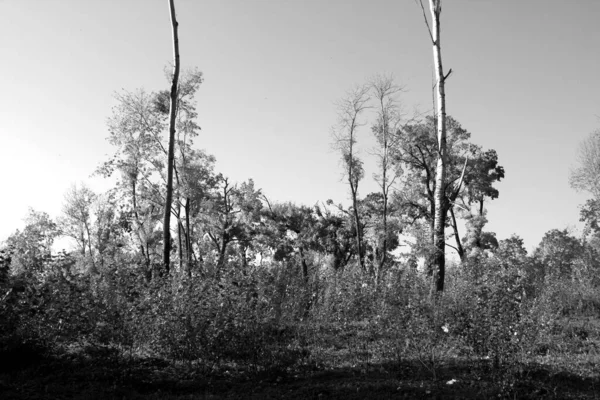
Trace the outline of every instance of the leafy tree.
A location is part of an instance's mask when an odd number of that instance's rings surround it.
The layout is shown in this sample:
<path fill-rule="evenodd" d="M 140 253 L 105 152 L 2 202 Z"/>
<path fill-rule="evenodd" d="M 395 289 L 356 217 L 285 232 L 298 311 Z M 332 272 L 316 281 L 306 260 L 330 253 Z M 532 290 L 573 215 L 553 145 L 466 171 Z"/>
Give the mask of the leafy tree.
<path fill-rule="evenodd" d="M 436 119 L 427 116 L 423 121 L 405 125 L 399 133 L 398 148 L 395 153 L 395 163 L 404 171 L 401 181 L 402 191 L 397 193 L 394 201 L 401 210 L 407 223 L 412 224 L 423 219 L 428 225 L 428 246 L 434 245 L 435 214 L 436 210 L 435 192 L 437 183 L 436 170 L 438 151 L 436 132 Z M 468 164 L 468 157 L 477 149 L 469 143 L 470 133 L 463 128 L 456 120 L 449 116 L 446 123 L 448 134 L 446 144 L 446 178 L 445 195 L 441 211 L 448 225 L 448 212 L 464 188 L 462 184 L 464 177 L 472 171 L 474 167 Z"/>
<path fill-rule="evenodd" d="M 260 198 L 262 195 L 260 190 L 255 189 L 254 182 L 250 180 L 240 185 L 232 185 L 227 178 L 219 176 L 216 190 L 210 193 L 206 199 L 200 204 L 201 209 L 197 222 L 197 232 L 207 237 L 217 255 L 217 273 L 221 272 L 225 265 L 227 253 L 232 244 L 236 244 L 239 258 L 243 267 L 247 266 L 247 256 L 246 252 L 252 245 L 256 231 L 255 224 L 259 224 L 262 205 Z"/>
<path fill-rule="evenodd" d="M 587 241 L 585 237 L 578 238 L 569 233 L 567 229 L 560 230 L 552 229 L 545 234 L 540 243 L 533 253 L 532 261 L 534 266 L 533 270 L 536 274 L 533 285 L 537 296 L 545 305 L 544 311 L 566 315 L 596 314 L 598 307 L 598 292 L 600 265 L 597 251 Z"/>
<path fill-rule="evenodd" d="M 12 259 L 10 253 L 7 249 L 3 248 L 0 251 L 0 289 L 4 289 L 8 281 L 9 271 Z"/>
<path fill-rule="evenodd" d="M 584 237 L 593 234 L 589 242 L 596 245 L 596 249 L 600 250 L 600 230 L 599 226 L 600 214 L 600 129 L 591 134 L 580 144 L 578 153 L 577 166 L 571 171 L 570 178 L 570 186 L 578 191 L 583 191 L 587 192 L 592 196 L 580 209 L 580 221 L 585 222 Z"/>
<path fill-rule="evenodd" d="M 34 273 L 39 274 L 44 272 L 45 267 L 51 258 L 52 254 L 52 247 L 54 240 L 58 237 L 60 232 L 58 226 L 50 217 L 47 213 L 30 209 L 25 219 L 25 227 L 22 231 L 18 230 L 7 238 L 6 244 L 10 254 L 11 260 L 11 269 L 13 274 L 30 273 Z"/>
<path fill-rule="evenodd" d="M 299 257 L 304 282 L 308 284 L 309 276 L 308 252 L 312 250 L 321 250 L 317 236 L 317 217 L 312 208 L 305 206 L 297 206 L 292 203 L 271 204 L 265 214 L 272 224 L 267 234 L 270 245 L 274 250 L 273 258 L 277 261 L 289 259 L 295 256 Z"/>
<path fill-rule="evenodd" d="M 393 261 L 393 257 L 391 253 L 399 246 L 399 236 L 403 231 L 403 226 L 401 220 L 398 215 L 396 207 L 392 204 L 386 204 L 382 191 L 375 193 L 371 193 L 364 198 L 360 200 L 359 204 L 365 225 L 364 231 L 365 233 L 366 258 L 368 262 L 370 272 L 374 276 L 376 284 L 380 283 L 384 271 L 384 267 L 389 267 Z"/>
<path fill-rule="evenodd" d="M 81 256 L 84 261 L 89 260 L 92 270 L 96 269 L 94 257 L 92 226 L 92 208 L 97 196 L 88 186 L 82 185 L 79 189 L 76 185 L 72 185 L 65 195 L 63 207 L 63 216 L 57 221 L 62 235 L 67 236 L 75 240 L 78 249 Z"/>
<path fill-rule="evenodd" d="M 331 257 L 328 266 L 332 267 L 334 271 L 343 270 L 352 258 L 358 255 L 359 250 L 356 246 L 356 227 L 354 218 L 355 214 L 353 209 L 349 210 L 345 209 L 340 205 L 335 206 L 339 210 L 338 214 L 333 212 L 326 207 L 320 207 L 316 204 L 315 211 L 318 217 L 316 226 L 317 232 L 316 237 L 321 248 L 324 249 L 324 253 Z M 329 200 L 325 203 L 329 206 L 333 205 L 333 201 Z M 356 203 L 360 209 L 360 203 Z"/>
<path fill-rule="evenodd" d="M 483 231 L 483 228 L 488 221 L 484 210 L 484 215 L 480 215 L 468 213 L 463 217 L 466 224 L 466 234 L 461 240 L 457 239 L 457 251 L 461 260 L 465 260 L 467 254 L 484 250 L 494 250 L 498 248 L 499 243 L 494 232 L 489 232 Z M 452 225 L 455 230 L 455 234 L 458 235 L 456 227 L 456 221 L 453 216 Z M 452 208 L 451 213 L 453 214 Z"/>
<path fill-rule="evenodd" d="M 118 102 L 113 109 L 113 114 L 108 120 L 109 134 L 109 142 L 118 149 L 111 159 L 100 166 L 96 172 L 105 177 L 112 176 L 115 171 L 119 173 L 118 179 L 112 195 L 119 210 L 121 225 L 131 238 L 131 246 L 138 251 L 143 259 L 147 276 L 151 271 L 151 265 L 157 254 L 160 232 L 156 229 L 159 222 L 162 197 L 157 182 L 163 169 L 164 148 L 161 142 L 161 133 L 164 127 L 161 115 L 157 113 L 153 95 L 141 90 L 135 92 L 125 92 L 115 95 Z"/>
<path fill-rule="evenodd" d="M 499 192 L 493 185 L 505 177 L 504 168 L 498 164 L 498 157 L 495 150 L 483 151 L 479 146 L 471 145 L 466 165 L 464 171 L 464 184 L 465 190 L 461 192 L 450 208 L 451 224 L 453 229 L 457 247 L 456 249 L 459 256 L 463 261 L 468 251 L 475 249 L 490 249 L 498 245 L 493 233 L 482 231 L 487 221 L 484 205 L 486 199 L 492 200 L 498 198 Z M 467 236 L 461 241 L 456 220 L 456 210 L 466 220 Z"/>
<path fill-rule="evenodd" d="M 592 232 L 597 235 L 600 234 L 600 199 L 588 199 L 585 204 L 581 207 L 580 212 L 580 221 L 585 222 L 587 231 Z"/>
<path fill-rule="evenodd" d="M 523 314 L 523 296 L 526 292 L 531 265 L 531 261 L 527 254 L 523 241 L 520 237 L 514 235 L 507 239 L 501 240 L 493 253 L 476 252 L 462 263 L 469 277 L 465 295 L 475 301 L 465 310 L 470 320 L 466 327 L 466 340 L 471 343 L 475 352 L 489 357 L 493 362 L 494 367 L 498 368 L 503 363 L 511 363 L 517 360 L 524 338 L 531 333 L 531 326 L 527 324 Z"/>
<path fill-rule="evenodd" d="M 195 69 L 183 71 L 178 81 L 176 125 L 176 139 L 175 143 L 176 153 L 175 162 L 173 170 L 176 185 L 173 189 L 173 196 L 171 210 L 177 221 L 177 235 L 179 262 L 180 270 L 185 262 L 189 273 L 194 253 L 192 247 L 189 222 L 192 211 L 191 204 L 193 200 L 201 197 L 208 189 L 200 186 L 205 185 L 212 188 L 215 184 L 214 164 L 215 158 L 203 151 L 193 148 L 193 142 L 201 129 L 195 121 L 198 117 L 193 98 L 203 80 L 201 72 Z M 162 114 L 165 119 L 168 115 L 170 94 L 167 90 L 156 93 L 154 100 L 156 110 Z"/>
<path fill-rule="evenodd" d="M 504 177 L 504 168 L 498 165 L 497 153 L 493 150 L 483 151 L 480 146 L 470 143 L 471 134 L 451 117 L 447 117 L 447 140 L 446 191 L 442 211 L 447 225 L 452 227 L 456 243 L 456 247 L 448 243 L 446 245 L 455 249 L 462 260 L 472 248 L 492 248 L 498 246 L 493 234 L 482 230 L 486 222 L 484 204 L 487 199 L 497 198 L 499 193 L 494 184 Z M 437 250 L 433 247 L 434 239 L 436 171 L 437 155 L 437 143 L 435 127 L 435 120 L 431 117 L 427 117 L 422 121 L 406 124 L 397 133 L 398 138 L 394 161 L 403 172 L 400 182 L 402 190 L 394 195 L 393 203 L 400 211 L 406 224 L 419 241 L 416 245 L 419 253 L 428 257 Z M 461 239 L 458 229 L 457 216 L 465 219 L 468 231 L 466 237 Z"/>
<path fill-rule="evenodd" d="M 209 198 L 211 192 L 215 190 L 221 178 L 214 172 L 215 157 L 200 150 L 193 149 L 190 145 L 182 146 L 176 167 L 178 182 L 176 196 L 177 200 L 174 211 L 178 224 L 178 245 L 180 268 L 184 262 L 190 275 L 192 263 L 197 263 L 201 255 L 197 255 L 193 245 L 195 241 L 194 221 L 202 210 L 202 203 Z"/>
<path fill-rule="evenodd" d="M 594 199 L 588 199 L 584 205 L 580 207 L 580 221 L 584 222 L 585 224 L 582 237 L 584 246 L 585 246 L 589 254 L 600 254 L 600 200 Z"/>
<path fill-rule="evenodd" d="M 110 135 L 109 142 L 118 148 L 115 155 L 98 169 L 97 173 L 107 177 L 116 172 L 120 173 L 113 197 L 120 210 L 120 218 L 132 238 L 132 245 L 143 258 L 147 276 L 151 271 L 154 264 L 159 264 L 160 255 L 158 247 L 164 232 L 160 231 L 160 218 L 166 199 L 165 189 L 168 178 L 166 168 L 168 161 L 168 151 L 165 146 L 163 134 L 167 126 L 166 97 L 164 92 L 148 93 L 142 90 L 134 92 L 124 92 L 115 96 L 118 101 L 108 122 Z M 192 178 L 181 177 L 177 168 L 183 168 L 188 175 L 195 168 L 197 156 L 191 146 L 200 128 L 195 122 L 197 115 L 193 98 L 202 81 L 202 73 L 194 69 L 183 73 L 178 85 L 176 122 L 177 134 L 175 146 L 178 159 L 174 170 L 176 199 L 171 209 L 178 218 L 178 227 L 181 226 L 181 208 L 185 203 L 185 199 L 178 197 L 190 192 L 178 186 L 185 186 L 184 178 L 189 182 Z"/>
<path fill-rule="evenodd" d="M 287 260 L 297 257 L 302 268 L 302 277 L 306 283 L 309 278 L 309 266 L 310 253 L 317 254 L 320 258 L 324 256 L 328 258 L 327 266 L 332 267 L 334 271 L 342 270 L 357 253 L 352 211 L 336 206 L 340 212 L 332 212 L 328 207 L 316 205 L 314 207 L 300 206 L 289 203 L 277 204 L 270 205 L 265 215 L 269 221 L 268 225 L 266 239 L 274 252 L 273 256 L 276 261 Z M 362 208 L 362 200 L 357 204 Z M 334 204 L 328 200 L 329 205 Z"/>
<path fill-rule="evenodd" d="M 572 170 L 570 176 L 570 183 L 573 188 L 579 191 L 585 191 L 591 194 L 595 200 L 600 199 L 600 130 L 597 130 L 588 136 L 580 145 L 578 153 L 577 167 Z"/>
<path fill-rule="evenodd" d="M 91 242 L 97 255 L 98 261 L 96 265 L 98 272 L 103 273 L 106 265 L 110 262 L 116 264 L 123 252 L 122 250 L 125 246 L 125 237 L 128 224 L 122 225 L 123 220 L 118 218 L 124 214 L 119 214 L 113 196 L 109 193 L 102 195 L 97 195 L 91 209 L 94 216 L 94 220 L 92 226 Z"/>
<path fill-rule="evenodd" d="M 570 235 L 566 229 L 562 230 L 553 229 L 547 232 L 533 254 L 543 265 L 545 278 L 550 280 L 565 279 L 571 279 L 573 272 L 576 260 L 583 255 L 583 247 L 580 241 L 576 238 Z"/>
<path fill-rule="evenodd" d="M 524 245 L 523 239 L 517 235 L 513 234 L 510 238 L 501 240 L 497 249 L 496 256 L 503 261 L 505 267 L 523 265 L 526 260 L 528 253 Z"/>

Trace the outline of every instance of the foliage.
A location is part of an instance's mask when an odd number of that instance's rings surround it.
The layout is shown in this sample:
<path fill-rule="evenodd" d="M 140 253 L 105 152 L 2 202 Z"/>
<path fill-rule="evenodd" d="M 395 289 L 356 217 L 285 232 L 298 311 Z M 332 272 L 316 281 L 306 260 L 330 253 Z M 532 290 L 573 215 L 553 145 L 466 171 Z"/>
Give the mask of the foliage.
<path fill-rule="evenodd" d="M 588 136 L 580 145 L 578 153 L 577 167 L 571 171 L 570 178 L 570 183 L 573 188 L 580 191 L 585 191 L 591 194 L 595 200 L 600 199 L 600 131 L 595 131 Z"/>
<path fill-rule="evenodd" d="M 493 247 L 494 243 L 490 233 L 482 231 L 486 221 L 484 209 L 484 200 L 498 198 L 499 192 L 493 185 L 505 177 L 504 168 L 498 164 L 498 156 L 495 150 L 484 151 L 481 147 L 470 142 L 471 133 L 464 129 L 459 122 L 449 116 L 446 121 L 447 133 L 447 163 L 446 174 L 448 183 L 444 197 L 442 214 L 446 225 L 453 227 L 457 244 L 456 249 L 461 259 L 470 251 L 475 248 Z M 432 251 L 431 246 L 433 242 L 433 226 L 435 211 L 434 197 L 436 181 L 437 147 L 436 120 L 432 117 L 427 117 L 421 121 L 412 121 L 398 130 L 398 137 L 394 153 L 394 163 L 404 172 L 401 180 L 402 190 L 395 192 L 394 201 L 404 222 L 410 225 L 416 225 L 416 229 L 424 230 L 423 223 L 428 225 L 428 235 L 418 235 L 417 249 Z M 456 221 L 456 216 L 465 218 L 467 228 L 467 236 L 461 240 Z"/>
<path fill-rule="evenodd" d="M 25 227 L 22 231 L 18 230 L 7 238 L 6 245 L 11 257 L 11 270 L 15 273 L 35 272 L 39 273 L 43 271 L 44 263 L 51 257 L 51 249 L 55 239 L 59 236 L 59 230 L 56 224 L 47 213 L 37 211 L 30 209 L 25 221 Z"/>
<path fill-rule="evenodd" d="M 575 260 L 583 254 L 583 246 L 577 238 L 573 237 L 565 230 L 558 230 L 554 229 L 546 233 L 535 252 L 534 256 L 540 261 L 544 268 L 542 272 L 547 280 L 558 280 L 571 279 L 575 271 Z"/>

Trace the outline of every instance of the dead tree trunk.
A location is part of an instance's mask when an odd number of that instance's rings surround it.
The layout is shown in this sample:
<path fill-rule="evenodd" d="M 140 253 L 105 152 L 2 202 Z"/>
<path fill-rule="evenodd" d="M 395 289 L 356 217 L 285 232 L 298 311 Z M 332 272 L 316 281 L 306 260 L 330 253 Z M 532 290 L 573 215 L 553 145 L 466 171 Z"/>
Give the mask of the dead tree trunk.
<path fill-rule="evenodd" d="M 163 265 L 167 274 L 169 273 L 170 267 L 171 237 L 170 232 L 170 222 L 173 191 L 174 146 L 175 138 L 175 126 L 177 110 L 177 91 L 180 66 L 180 61 L 178 35 L 178 24 L 176 18 L 174 0 L 169 0 L 170 15 L 171 19 L 173 43 L 174 59 L 174 70 L 170 94 L 169 136 L 167 171 L 167 177 L 166 198 L 164 211 L 163 230 Z"/>
<path fill-rule="evenodd" d="M 434 249 L 431 293 L 441 292 L 444 288 L 445 272 L 445 220 L 447 207 L 445 208 L 447 147 L 446 130 L 445 85 L 445 80 L 449 74 L 444 77 L 441 53 L 440 28 L 441 0 L 429 0 L 431 19 L 431 28 L 429 25 L 422 1 L 420 2 L 433 46 L 433 58 L 436 80 L 436 106 L 437 126 L 438 158 L 436 170 L 436 183 L 434 195 L 434 201 L 435 205 L 433 241 Z"/>

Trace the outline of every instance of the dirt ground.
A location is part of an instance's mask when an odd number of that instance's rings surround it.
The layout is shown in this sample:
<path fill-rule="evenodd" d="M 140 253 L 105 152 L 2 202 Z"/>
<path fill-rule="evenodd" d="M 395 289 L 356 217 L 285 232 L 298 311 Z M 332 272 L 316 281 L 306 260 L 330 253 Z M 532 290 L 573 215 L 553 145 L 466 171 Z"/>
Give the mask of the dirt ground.
<path fill-rule="evenodd" d="M 3 367 L 0 371 L 0 399 L 176 399 L 422 399 L 600 399 L 600 380 L 553 372 L 540 366 L 533 366 L 506 371 L 495 371 L 487 364 L 441 366 L 436 373 L 435 379 L 430 371 L 412 363 L 393 364 L 331 370 L 310 368 L 281 372 L 264 372 L 223 369 L 209 373 L 195 366 L 169 363 L 158 359 L 121 360 L 117 359 L 95 359 L 78 355 L 57 357 L 25 357 L 19 362 L 2 361 Z"/>

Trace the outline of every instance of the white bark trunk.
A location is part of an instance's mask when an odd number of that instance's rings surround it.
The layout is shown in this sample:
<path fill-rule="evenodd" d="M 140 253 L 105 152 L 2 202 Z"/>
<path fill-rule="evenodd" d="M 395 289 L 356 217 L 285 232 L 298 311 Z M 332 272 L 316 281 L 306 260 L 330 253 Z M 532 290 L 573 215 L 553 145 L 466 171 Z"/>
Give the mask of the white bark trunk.
<path fill-rule="evenodd" d="M 432 19 L 433 61 L 434 60 L 437 87 L 436 96 L 437 129 L 438 149 L 438 159 L 436 171 L 436 185 L 434 195 L 435 206 L 434 229 L 434 245 L 435 251 L 433 275 L 432 290 L 438 292 L 443 291 L 445 275 L 445 213 L 446 165 L 447 152 L 446 137 L 445 83 L 442 63 L 440 37 L 440 26 L 441 0 L 429 0 Z"/>

